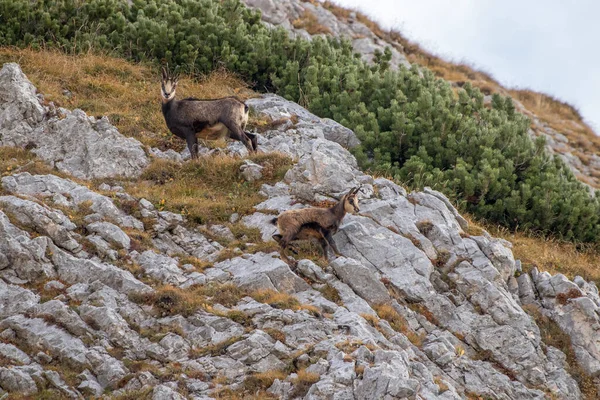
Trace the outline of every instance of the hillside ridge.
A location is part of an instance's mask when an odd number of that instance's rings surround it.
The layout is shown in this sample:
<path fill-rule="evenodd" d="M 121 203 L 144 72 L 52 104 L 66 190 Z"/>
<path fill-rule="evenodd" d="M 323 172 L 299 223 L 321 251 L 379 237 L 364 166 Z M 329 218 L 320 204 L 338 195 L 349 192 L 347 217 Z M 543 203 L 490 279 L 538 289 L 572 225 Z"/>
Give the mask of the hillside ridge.
<path fill-rule="evenodd" d="M 565 399 L 592 398 L 600 368 L 600 353 L 593 339 L 598 335 L 600 300 L 596 286 L 582 279 L 524 270 L 512 254 L 509 243 L 482 232 L 470 235 L 468 224 L 443 194 L 429 189 L 411 193 L 387 179 L 371 177 L 358 170 L 356 159 L 342 146 L 355 142 L 354 132 L 332 121 L 314 116 L 296 104 L 273 94 L 247 100 L 252 112 L 267 121 L 259 134 L 259 148 L 268 155 L 290 156 L 294 161 L 282 180 L 261 185 L 262 201 L 244 216 L 231 211 L 229 224 L 201 225 L 144 198 L 132 196 L 125 190 L 149 180 L 154 186 L 167 185 L 176 175 L 154 176 L 164 166 L 194 168 L 194 163 L 150 158 L 148 171 L 132 181 L 125 177 L 135 153 L 107 154 L 105 162 L 115 166 L 110 178 L 97 178 L 92 182 L 49 167 L 40 167 L 25 153 L 13 153 L 16 166 L 3 171 L 0 205 L 0 356 L 7 366 L 0 367 L 0 388 L 17 396 L 40 396 L 173 399 L 190 398 L 394 398 L 460 399 L 477 397 L 539 399 L 547 395 Z M 275 228 L 268 222 L 274 214 L 313 201 L 331 201 L 358 184 L 364 188 L 359 216 L 347 216 L 334 238 L 343 256 L 330 261 L 301 249 L 297 271 L 290 270 L 267 241 Z M 51 125 L 67 119 L 41 100 L 17 64 L 5 64 L 0 72 L 0 91 L 12 94 L 0 101 L 1 126 L 0 141 L 18 131 L 23 138 L 38 134 L 36 124 Z M 260 183 L 273 165 L 247 162 L 239 168 L 242 185 L 257 177 Z M 233 158 L 247 155 L 241 143 L 230 143 L 224 151 Z M 206 163 L 219 161 L 214 150 L 204 149 Z M 90 178 L 104 165 L 90 164 Z M 32 109 L 42 110 L 31 126 Z M 18 145 L 37 151 L 27 139 Z M 247 167 L 259 174 L 244 178 Z M 98 133 L 84 129 L 82 136 L 92 137 Z M 240 242 L 231 241 L 241 228 Z"/>
<path fill-rule="evenodd" d="M 387 47 L 391 54 L 390 63 L 393 69 L 403 65 L 410 68 L 412 63 L 426 67 L 432 71 L 439 77 L 451 82 L 455 87 L 461 87 L 468 82 L 477 87 L 487 96 L 495 93 L 512 97 L 518 111 L 531 118 L 531 138 L 544 137 L 546 140 L 546 148 L 552 153 L 559 155 L 571 169 L 578 179 L 593 189 L 600 189 L 600 139 L 593 130 L 583 119 L 575 107 L 551 96 L 525 89 L 514 89 L 502 87 L 490 74 L 478 70 L 469 65 L 450 62 L 428 52 L 403 36 L 401 32 L 384 30 L 375 22 L 360 12 L 344 8 L 331 1 L 305 0 L 243 0 L 247 6 L 261 11 L 263 21 L 272 26 L 282 27 L 296 36 L 311 39 L 313 35 L 319 36 L 326 35 L 343 38 L 350 40 L 354 50 L 366 60 L 372 63 L 376 53 L 383 53 Z M 492 99 L 487 97 L 488 103 Z"/>

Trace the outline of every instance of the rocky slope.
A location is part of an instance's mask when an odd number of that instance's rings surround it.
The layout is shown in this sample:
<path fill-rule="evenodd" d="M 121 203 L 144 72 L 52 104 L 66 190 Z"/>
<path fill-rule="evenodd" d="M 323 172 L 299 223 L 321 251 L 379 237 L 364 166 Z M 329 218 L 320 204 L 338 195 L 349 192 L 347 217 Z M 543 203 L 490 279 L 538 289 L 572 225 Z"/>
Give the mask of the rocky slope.
<path fill-rule="evenodd" d="M 354 50 L 363 56 L 366 61 L 372 61 L 376 51 L 383 52 L 387 46 L 392 52 L 391 67 L 396 69 L 400 64 L 410 68 L 409 55 L 405 46 L 408 42 L 398 34 L 389 35 L 359 13 L 319 1 L 295 0 L 243 0 L 247 6 L 261 11 L 263 21 L 273 26 L 280 26 L 296 35 L 309 39 L 314 35 L 328 35 L 347 38 L 352 42 Z M 546 138 L 548 150 L 560 156 L 580 180 L 594 188 L 600 188 L 600 157 L 597 153 L 600 149 L 600 144 L 593 132 L 583 121 L 563 117 L 557 113 L 552 114 L 552 122 L 537 114 L 534 109 L 529 109 L 522 103 L 514 99 L 517 109 L 531 119 L 532 123 L 530 133 L 532 137 L 542 136 Z M 502 86 L 487 74 L 474 71 L 468 67 L 461 65 L 455 67 L 462 71 L 455 76 L 444 76 L 455 85 L 461 86 L 468 80 L 488 94 L 495 92 L 508 96 L 513 94 Z M 425 61 L 439 58 L 419 49 L 420 59 Z M 554 102 L 547 96 L 539 95 L 541 104 Z M 445 67 L 453 68 L 452 64 L 442 61 Z M 465 75 L 464 69 L 468 70 Z"/>
<path fill-rule="evenodd" d="M 226 226 L 200 227 L 171 212 L 160 211 L 147 200 L 130 196 L 121 187 L 104 184 L 95 192 L 84 179 L 136 177 L 150 161 L 137 141 L 124 138 L 104 119 L 87 118 L 82 111 L 55 110 L 44 103 L 16 64 L 5 64 L 0 73 L 0 144 L 26 147 L 60 171 L 60 175 L 34 175 L 26 172 L 6 173 L 0 183 L 0 394 L 75 398 L 132 396 L 156 399 L 251 397 L 292 399 L 445 399 L 484 398 L 503 399 L 582 398 L 582 376 L 590 383 L 600 375 L 600 299 L 596 286 L 578 277 L 572 281 L 535 270 L 526 274 L 510 252 L 510 244 L 486 234 L 471 235 L 466 221 L 443 195 L 431 190 L 409 193 L 389 180 L 360 173 L 352 155 L 343 147 L 357 142 L 353 132 L 332 121 L 320 119 L 293 103 L 272 95 L 247 101 L 257 114 L 284 122 L 259 134 L 259 147 L 266 152 L 282 152 L 296 161 L 281 183 L 262 186 L 263 201 L 253 214 L 241 217 L 245 225 L 258 228 L 267 241 L 275 229 L 267 221 L 285 209 L 303 207 L 307 201 L 333 200 L 357 184 L 363 185 L 360 214 L 346 217 L 334 238 L 343 256 L 321 264 L 302 258 L 294 271 L 274 253 L 252 252 L 230 258 L 218 258 L 230 230 Z M 533 316 L 553 323 L 572 343 L 574 358 L 546 342 Z M 260 174 L 260 168 L 249 163 L 242 169 L 248 180 Z M 145 250 L 135 243 L 141 233 L 151 239 Z M 233 155 L 245 152 L 239 143 L 231 143 L 227 151 Z M 192 256 L 207 264 L 202 268 L 185 262 Z M 181 159 L 180 155 L 153 151 L 157 156 Z M 206 304 L 193 302 L 199 292 L 206 296 Z M 120 208 L 118 200 L 126 200 L 136 207 Z M 287 301 L 269 301 L 276 294 Z M 219 234 L 206 237 L 207 228 Z"/>

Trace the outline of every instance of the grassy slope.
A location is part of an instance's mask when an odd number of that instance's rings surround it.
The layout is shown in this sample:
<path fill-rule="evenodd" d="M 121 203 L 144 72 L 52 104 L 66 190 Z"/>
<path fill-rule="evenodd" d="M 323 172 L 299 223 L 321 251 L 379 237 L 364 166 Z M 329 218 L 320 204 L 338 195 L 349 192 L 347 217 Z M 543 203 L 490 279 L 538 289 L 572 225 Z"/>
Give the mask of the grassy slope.
<path fill-rule="evenodd" d="M 90 54 L 72 56 L 53 51 L 20 50 L 3 48 L 0 52 L 0 62 L 18 62 L 25 73 L 46 99 L 69 109 L 80 108 L 90 115 L 108 115 L 110 120 L 124 135 L 136 138 L 146 145 L 183 150 L 185 142 L 171 134 L 166 127 L 160 108 L 158 73 L 146 65 L 130 63 L 121 59 Z M 249 156 L 252 161 L 265 167 L 262 180 L 250 183 L 237 173 L 243 161 L 235 157 L 211 156 L 183 166 L 163 160 L 154 160 L 140 180 L 121 182 L 129 193 L 139 197 L 145 197 L 159 208 L 186 214 L 191 221 L 202 223 L 226 222 L 233 211 L 244 215 L 252 212 L 254 206 L 264 199 L 257 193 L 262 183 L 274 183 L 281 180 L 291 164 L 290 158 L 277 154 Z M 213 98 L 235 94 L 244 99 L 255 96 L 242 81 L 227 72 L 215 72 L 201 82 L 195 82 L 183 75 L 178 92 L 179 97 L 194 96 L 204 98 Z M 0 176 L 16 172 L 47 173 L 52 170 L 26 151 L 9 148 L 0 148 Z M 72 93 L 69 97 L 64 94 L 65 89 Z"/>
<path fill-rule="evenodd" d="M 146 144 L 165 148 L 183 149 L 185 143 L 169 134 L 160 113 L 156 72 L 149 67 L 109 57 L 92 55 L 70 56 L 55 52 L 7 49 L 0 49 L 0 62 L 17 61 L 29 78 L 48 99 L 68 108 L 78 107 L 92 115 L 107 114 L 124 135 L 136 137 Z M 281 179 L 292 160 L 276 155 L 258 155 L 251 159 L 267 167 L 264 180 L 251 184 L 242 180 L 236 172 L 242 160 L 217 156 L 194 163 L 187 163 L 182 167 L 166 161 L 155 161 L 140 181 L 126 183 L 128 192 L 140 197 L 146 197 L 160 208 L 187 213 L 192 220 L 205 223 L 226 221 L 229 215 L 234 212 L 245 214 L 252 212 L 253 206 L 263 199 L 256 193 L 263 182 L 275 182 Z M 484 225 L 487 230 L 512 242 L 515 257 L 521 259 L 526 268 L 536 267 L 554 273 L 563 273 L 571 278 L 577 274 L 600 283 L 600 252 L 591 248 L 533 236 L 523 232 L 511 233 L 499 227 Z M 253 96 L 243 82 L 224 72 L 218 72 L 199 83 L 183 78 L 181 83 L 183 95 L 214 97 L 236 93 L 245 98 Z M 15 149 L 0 148 L 0 175 L 12 174 L 17 169 L 34 173 L 48 173 L 50 169 L 27 152 Z M 75 95 L 69 99 L 62 94 L 66 88 Z M 257 126 L 265 121 L 253 121 Z M 248 233 L 240 230 L 240 237 Z"/>

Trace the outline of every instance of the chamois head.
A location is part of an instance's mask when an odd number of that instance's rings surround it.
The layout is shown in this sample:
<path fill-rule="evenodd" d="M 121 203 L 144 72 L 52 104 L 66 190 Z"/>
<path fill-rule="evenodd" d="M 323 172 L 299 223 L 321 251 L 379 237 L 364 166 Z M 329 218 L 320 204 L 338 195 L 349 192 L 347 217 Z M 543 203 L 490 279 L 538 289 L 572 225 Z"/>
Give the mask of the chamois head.
<path fill-rule="evenodd" d="M 170 101 L 174 98 L 179 76 L 179 74 L 171 75 L 165 67 L 162 67 L 162 73 L 161 90 L 162 100 L 165 104 Z"/>
<path fill-rule="evenodd" d="M 355 214 L 360 211 L 358 203 L 358 199 L 357 194 L 361 187 L 355 187 L 348 192 L 342 199 L 344 206 L 344 210 L 348 213 Z"/>

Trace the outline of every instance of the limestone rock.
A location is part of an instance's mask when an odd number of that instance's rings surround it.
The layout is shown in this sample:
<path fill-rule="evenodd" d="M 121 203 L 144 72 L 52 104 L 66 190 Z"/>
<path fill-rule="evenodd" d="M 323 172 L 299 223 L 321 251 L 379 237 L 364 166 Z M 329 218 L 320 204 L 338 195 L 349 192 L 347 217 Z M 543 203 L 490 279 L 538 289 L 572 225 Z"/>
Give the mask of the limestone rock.
<path fill-rule="evenodd" d="M 111 199 L 95 192 L 84 186 L 77 184 L 71 180 L 65 179 L 52 175 L 32 175 L 28 173 L 20 173 L 2 178 L 2 187 L 6 190 L 14 194 L 20 195 L 39 196 L 43 198 L 49 198 L 55 201 L 59 201 L 64 206 L 77 208 L 87 206 L 93 212 L 98 214 L 103 218 L 108 219 L 123 227 L 128 227 L 143 230 L 144 226 L 142 222 L 133 217 L 126 214 L 113 204 Z"/>
<path fill-rule="evenodd" d="M 22 147 L 32 144 L 34 153 L 60 170 L 82 179 L 104 178 L 117 176 L 130 177 L 137 177 L 149 163 L 140 142 L 134 139 L 124 137 L 111 125 L 106 117 L 97 120 L 87 116 L 81 109 L 66 113 L 65 118 L 51 117 L 36 97 L 35 89 L 27 79 L 17 64 L 10 63 L 4 65 L 0 73 L 0 91 L 11 93 L 0 97 L 0 108 L 3 122 L 0 128 L 0 144 Z"/>
<path fill-rule="evenodd" d="M 125 232 L 124 232 L 117 226 L 111 223 L 107 222 L 97 222 L 90 224 L 86 227 L 90 232 L 94 232 L 100 236 L 108 242 L 114 245 L 119 249 L 129 249 L 131 243 L 130 239 Z"/>
<path fill-rule="evenodd" d="M 31 134 L 44 120 L 46 113 L 39 101 L 36 95 L 36 90 L 32 83 L 26 78 L 18 64 L 12 63 L 5 63 L 0 71 L 0 88 L 2 88 L 0 96 L 0 144 L 3 146 L 25 147 L 31 140 Z"/>
<path fill-rule="evenodd" d="M 294 293 L 309 289 L 309 287 L 305 282 L 292 272 L 287 264 L 279 259 L 277 253 L 270 254 L 258 253 L 245 257 L 239 257 L 215 264 L 215 267 L 231 274 L 236 285 L 249 290 L 267 289 L 280 291 L 288 293 Z"/>
<path fill-rule="evenodd" d="M 48 236 L 58 245 L 70 251 L 77 251 L 82 248 L 74 238 L 72 232 L 76 227 L 61 211 L 48 208 L 32 201 L 20 199 L 14 196 L 0 196 L 0 206 L 21 224 L 31 228 L 35 231 Z"/>
<path fill-rule="evenodd" d="M 240 172 L 244 179 L 249 182 L 253 182 L 262 178 L 262 171 L 263 167 L 246 159 L 240 168 Z"/>
<path fill-rule="evenodd" d="M 29 281 L 33 281 L 44 278 L 54 278 L 56 273 L 51 263 L 46 257 L 46 252 L 49 243 L 47 237 L 39 237 L 32 239 L 28 233 L 18 228 L 11 223 L 6 215 L 0 209 L 0 247 L 1 261 L 0 274 L 6 279 L 12 279 L 17 278 L 25 282 Z"/>

